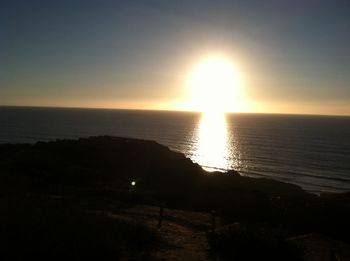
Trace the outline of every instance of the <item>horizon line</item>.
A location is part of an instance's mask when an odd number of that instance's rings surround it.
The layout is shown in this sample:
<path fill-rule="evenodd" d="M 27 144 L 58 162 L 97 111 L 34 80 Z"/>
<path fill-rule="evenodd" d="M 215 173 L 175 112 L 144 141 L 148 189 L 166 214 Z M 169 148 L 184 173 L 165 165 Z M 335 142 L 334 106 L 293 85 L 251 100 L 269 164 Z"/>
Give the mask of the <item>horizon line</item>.
<path fill-rule="evenodd" d="M 32 108 L 61 109 L 70 109 L 93 110 L 114 110 L 137 111 L 144 111 L 167 112 L 173 112 L 196 113 L 206 113 L 202 111 L 191 110 L 187 110 L 165 109 L 151 109 L 129 108 L 119 108 L 97 107 L 89 107 L 59 106 L 51 106 L 29 105 L 1 105 L 0 103 L 0 108 L 4 107 L 21 108 Z M 321 114 L 307 113 L 303 114 L 299 113 L 274 112 L 235 112 L 231 111 L 233 112 L 224 112 L 222 113 L 229 114 L 263 114 L 280 115 L 284 115 L 307 116 L 324 116 L 345 117 L 350 117 L 350 115 L 348 114 Z"/>

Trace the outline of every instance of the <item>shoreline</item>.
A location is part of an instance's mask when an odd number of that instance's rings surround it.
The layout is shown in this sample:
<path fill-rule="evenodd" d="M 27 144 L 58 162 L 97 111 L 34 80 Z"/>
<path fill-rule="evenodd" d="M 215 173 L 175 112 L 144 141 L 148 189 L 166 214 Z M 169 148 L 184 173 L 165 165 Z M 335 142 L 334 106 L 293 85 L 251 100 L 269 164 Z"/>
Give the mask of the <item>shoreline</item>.
<path fill-rule="evenodd" d="M 222 174 L 233 173 L 237 174 L 243 178 L 246 178 L 254 180 L 266 180 L 278 182 L 282 184 L 287 184 L 298 187 L 307 193 L 320 196 L 322 194 L 341 194 L 350 192 L 350 191 L 313 191 L 304 189 L 303 187 L 296 182 L 290 182 L 282 181 L 278 179 L 271 178 L 271 176 L 258 174 L 245 173 L 241 173 L 235 170 L 226 170 L 218 168 L 204 167 L 194 162 L 189 158 L 188 158 L 182 153 L 178 151 L 173 151 L 168 147 L 157 142 L 157 141 L 141 139 L 124 137 L 104 136 L 89 136 L 91 137 L 83 138 L 62 139 L 58 139 L 43 141 L 39 141 L 31 143 L 0 143 L 0 148 L 8 147 L 15 146 L 13 147 L 24 146 L 29 146 L 33 147 L 53 144 L 57 144 L 67 142 L 78 143 L 83 140 L 100 139 L 116 139 L 120 141 L 131 141 L 135 143 L 143 143 L 155 145 L 168 153 L 172 153 L 178 155 L 182 155 L 179 157 L 185 158 L 188 162 L 194 166 L 198 167 L 199 166 L 203 175 L 215 175 Z M 206 168 L 212 169 L 208 171 Z"/>
<path fill-rule="evenodd" d="M 291 181 L 287 181 L 278 178 L 278 175 L 275 179 L 270 175 L 262 173 L 255 174 L 248 172 L 242 172 L 231 169 L 233 171 L 238 172 L 241 176 L 256 179 L 267 179 L 298 186 L 307 192 L 313 194 L 317 195 L 326 194 L 340 194 L 350 192 L 350 190 L 346 190 L 341 188 L 334 187 L 330 187 L 330 189 L 321 190 L 316 188 L 312 189 L 307 189 L 300 183 Z M 66 141 L 78 141 L 82 139 L 86 139 L 102 137 L 113 137 L 118 139 L 122 139 L 140 141 L 149 142 L 153 142 L 161 146 L 166 148 L 170 151 L 181 154 L 186 157 L 181 151 L 175 150 L 170 149 L 169 147 L 158 142 L 153 140 L 125 137 L 117 137 L 105 135 L 100 136 L 94 136 L 65 138 L 49 139 L 41 141 L 25 142 L 17 142 L 9 143 L 11 142 L 0 143 L 0 146 L 13 145 L 29 145 L 34 146 L 38 144 L 48 143 L 52 143 Z M 207 166 L 203 166 L 197 163 L 193 162 L 193 159 L 187 158 L 194 164 L 198 164 L 203 170 L 205 172 L 209 174 L 218 172 L 225 173 L 231 170 L 220 168 Z M 323 179 L 328 180 L 342 180 L 340 179 L 336 179 L 329 177 L 320 177 Z M 315 177 L 316 178 L 321 178 L 317 176 L 310 176 L 311 178 Z M 316 185 L 308 184 L 312 187 Z"/>

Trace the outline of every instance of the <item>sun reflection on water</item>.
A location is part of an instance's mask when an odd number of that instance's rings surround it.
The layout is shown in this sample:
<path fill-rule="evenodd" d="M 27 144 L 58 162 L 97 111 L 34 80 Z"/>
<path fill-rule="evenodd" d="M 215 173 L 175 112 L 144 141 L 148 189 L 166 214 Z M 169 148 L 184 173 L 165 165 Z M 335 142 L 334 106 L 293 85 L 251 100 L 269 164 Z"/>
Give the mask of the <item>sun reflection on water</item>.
<path fill-rule="evenodd" d="M 220 170 L 226 170 L 231 168 L 232 164 L 232 160 L 230 154 L 230 145 L 228 129 L 225 113 L 215 112 L 208 112 L 202 114 L 197 128 L 195 141 L 197 141 L 197 145 L 193 159 L 205 169 L 209 171 Z"/>

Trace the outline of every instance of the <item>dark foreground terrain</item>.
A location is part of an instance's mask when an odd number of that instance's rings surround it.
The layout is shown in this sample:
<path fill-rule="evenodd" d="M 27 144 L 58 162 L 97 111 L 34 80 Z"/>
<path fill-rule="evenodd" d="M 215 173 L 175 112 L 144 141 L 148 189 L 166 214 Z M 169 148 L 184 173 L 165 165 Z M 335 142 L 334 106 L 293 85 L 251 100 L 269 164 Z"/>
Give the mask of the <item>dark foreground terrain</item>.
<path fill-rule="evenodd" d="M 2 260 L 13 260 L 33 258 L 40 260 L 60 260 L 65 259 L 86 260 L 103 260 L 109 258 L 116 260 L 308 260 L 349 260 L 350 206 L 350 193 L 317 195 L 306 193 L 298 186 L 267 179 L 256 179 L 245 177 L 234 171 L 226 173 L 208 173 L 183 155 L 172 151 L 156 142 L 112 137 L 92 137 L 87 139 L 40 142 L 34 145 L 24 144 L 0 144 L 0 251 Z M 159 230 L 159 208 L 164 207 L 162 224 Z"/>

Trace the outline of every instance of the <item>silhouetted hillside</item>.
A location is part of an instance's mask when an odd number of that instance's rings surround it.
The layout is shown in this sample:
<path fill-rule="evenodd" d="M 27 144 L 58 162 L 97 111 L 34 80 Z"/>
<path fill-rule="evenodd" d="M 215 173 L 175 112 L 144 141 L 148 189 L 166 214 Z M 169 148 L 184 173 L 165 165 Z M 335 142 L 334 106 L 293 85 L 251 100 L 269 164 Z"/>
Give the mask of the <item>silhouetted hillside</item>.
<path fill-rule="evenodd" d="M 216 211 L 216 215 L 222 217 L 224 224 L 235 223 L 245 224 L 249 227 L 253 224 L 258 227 L 272 227 L 285 237 L 306 233 L 316 232 L 342 240 L 348 241 L 350 213 L 350 193 L 330 194 L 318 196 L 307 193 L 297 186 L 268 179 L 259 179 L 244 177 L 234 171 L 209 173 L 180 153 L 170 151 L 167 147 L 151 141 L 103 136 L 86 138 L 77 140 L 59 140 L 52 142 L 39 142 L 35 145 L 21 144 L 0 144 L 0 179 L 1 199 L 3 203 L 2 216 L 7 220 L 12 220 L 13 211 L 8 210 L 16 207 L 10 202 L 26 202 L 26 207 L 32 204 L 39 210 L 41 202 L 51 202 L 51 198 L 75 203 L 78 209 L 111 211 L 136 204 L 144 204 L 207 212 Z M 230 245 L 225 236 L 225 244 Z M 136 182 L 135 186 L 131 185 L 132 180 Z"/>

